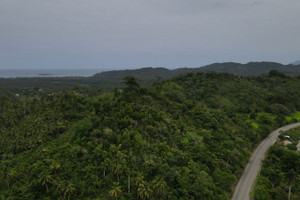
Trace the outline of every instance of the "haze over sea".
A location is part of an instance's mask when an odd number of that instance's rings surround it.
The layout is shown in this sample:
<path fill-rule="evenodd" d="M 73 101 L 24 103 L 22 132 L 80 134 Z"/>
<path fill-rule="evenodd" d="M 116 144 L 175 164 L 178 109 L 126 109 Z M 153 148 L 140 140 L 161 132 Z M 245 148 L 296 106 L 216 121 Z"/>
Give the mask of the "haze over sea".
<path fill-rule="evenodd" d="M 0 69 L 0 78 L 7 78 L 26 77 L 57 77 L 76 76 L 85 76 L 83 77 L 93 76 L 94 74 L 99 73 L 103 71 L 107 71 L 112 69 Z"/>

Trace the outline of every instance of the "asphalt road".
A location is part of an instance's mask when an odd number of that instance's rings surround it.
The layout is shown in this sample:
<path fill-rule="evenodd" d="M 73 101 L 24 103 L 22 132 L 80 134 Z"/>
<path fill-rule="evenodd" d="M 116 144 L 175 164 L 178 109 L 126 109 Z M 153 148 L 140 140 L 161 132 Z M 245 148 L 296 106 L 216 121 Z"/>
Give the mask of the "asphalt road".
<path fill-rule="evenodd" d="M 253 184 L 260 170 L 262 162 L 269 147 L 273 145 L 276 141 L 278 137 L 280 134 L 280 130 L 285 131 L 300 126 L 300 123 L 294 123 L 296 124 L 291 124 L 280 128 L 271 133 L 266 139 L 262 141 L 260 145 L 258 146 L 254 152 L 243 173 L 235 190 L 232 200 L 250 200 L 250 191 Z"/>

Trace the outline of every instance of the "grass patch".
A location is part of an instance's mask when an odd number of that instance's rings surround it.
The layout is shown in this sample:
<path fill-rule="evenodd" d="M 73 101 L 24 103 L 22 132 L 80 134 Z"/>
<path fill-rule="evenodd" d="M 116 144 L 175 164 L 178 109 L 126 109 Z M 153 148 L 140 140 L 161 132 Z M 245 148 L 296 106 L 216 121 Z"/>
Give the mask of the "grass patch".
<path fill-rule="evenodd" d="M 264 122 L 262 121 L 267 120 L 271 121 L 275 119 L 276 117 L 276 116 L 270 113 L 262 112 L 261 112 L 257 114 L 256 120 L 260 122 Z"/>
<path fill-rule="evenodd" d="M 255 192 L 257 185 L 258 178 L 260 175 L 260 170 L 259 173 L 258 173 L 256 178 L 250 190 L 250 197 L 251 199 L 255 199 Z"/>
<path fill-rule="evenodd" d="M 300 111 L 297 112 L 291 114 L 292 119 L 293 118 L 297 120 L 300 120 Z"/>
<path fill-rule="evenodd" d="M 256 122 L 252 122 L 251 124 L 254 128 L 258 129 L 256 128 L 259 128 L 259 124 Z"/>
<path fill-rule="evenodd" d="M 294 118 L 290 116 L 289 116 L 285 116 L 285 120 L 288 122 L 289 122 Z"/>

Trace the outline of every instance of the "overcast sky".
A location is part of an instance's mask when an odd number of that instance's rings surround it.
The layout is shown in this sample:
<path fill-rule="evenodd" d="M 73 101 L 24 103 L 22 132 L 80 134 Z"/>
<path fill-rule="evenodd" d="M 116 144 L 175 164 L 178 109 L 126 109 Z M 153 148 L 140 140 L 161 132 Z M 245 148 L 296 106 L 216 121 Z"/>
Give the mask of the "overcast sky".
<path fill-rule="evenodd" d="M 300 59 L 300 0 L 104 0 L 0 0 L 0 69 L 73 68 L 137 68 L 150 66 L 171 68 L 186 67 L 197 67 L 216 62 L 232 61 L 245 63 L 251 61 L 274 61 L 284 63 L 289 63 Z"/>

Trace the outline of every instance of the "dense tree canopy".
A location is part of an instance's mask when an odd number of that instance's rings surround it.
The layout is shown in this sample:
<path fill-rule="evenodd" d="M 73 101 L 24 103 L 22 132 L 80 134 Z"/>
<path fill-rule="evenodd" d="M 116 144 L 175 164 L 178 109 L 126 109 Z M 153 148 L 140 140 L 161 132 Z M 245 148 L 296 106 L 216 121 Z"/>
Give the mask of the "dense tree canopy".
<path fill-rule="evenodd" d="M 270 199 L 274 200 L 289 199 L 295 200 L 300 199 L 300 156 L 299 152 L 296 152 L 296 146 L 300 140 L 300 129 L 299 128 L 283 133 L 279 136 L 280 140 L 272 147 L 271 147 L 266 158 L 263 162 L 263 166 L 254 192 L 256 200 Z M 284 146 L 282 142 L 286 134 L 292 138 L 288 139 L 293 143 L 289 145 Z"/>
<path fill-rule="evenodd" d="M 5 199 L 176 199 L 184 200 L 199 199 L 229 199 L 234 185 L 241 174 L 254 146 L 274 128 L 298 119 L 300 107 L 300 78 L 294 77 L 273 75 L 250 78 L 244 78 L 228 74 L 208 73 L 191 73 L 166 81 L 157 82 L 150 86 L 140 88 L 134 77 L 128 77 L 126 89 L 98 95 L 74 90 L 53 95 L 20 98 L 9 94 L 0 96 L 0 111 L 1 115 L 0 134 L 0 151 L 1 155 L 0 166 L 0 198 Z"/>

